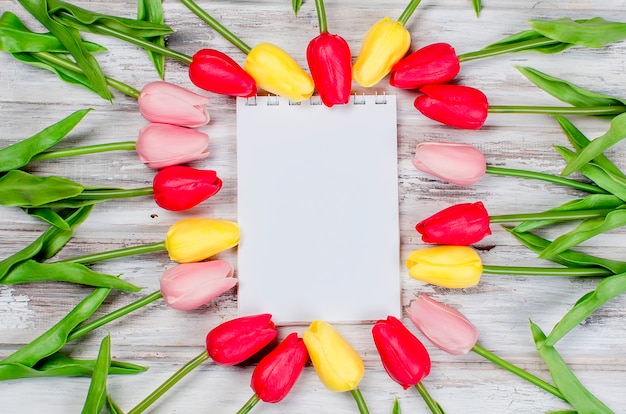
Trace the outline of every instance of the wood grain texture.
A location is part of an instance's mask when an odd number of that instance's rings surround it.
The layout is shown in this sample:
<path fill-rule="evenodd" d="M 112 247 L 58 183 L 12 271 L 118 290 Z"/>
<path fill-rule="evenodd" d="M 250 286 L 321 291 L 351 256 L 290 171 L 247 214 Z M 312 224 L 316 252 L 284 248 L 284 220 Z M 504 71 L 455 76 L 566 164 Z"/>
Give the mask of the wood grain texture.
<path fill-rule="evenodd" d="M 469 188 L 444 183 L 415 170 L 410 161 L 418 142 L 443 141 L 471 143 L 484 152 L 490 165 L 558 174 L 565 165 L 552 146 L 568 144 L 564 135 L 550 116 L 491 114 L 481 131 L 462 131 L 439 125 L 421 116 L 412 106 L 415 92 L 394 90 L 385 80 L 368 90 L 354 84 L 354 92 L 398 94 L 398 157 L 402 261 L 413 250 L 424 246 L 414 228 L 416 222 L 454 203 L 482 200 L 492 214 L 541 211 L 580 196 L 579 192 L 540 182 L 489 175 Z M 440 288 L 412 280 L 403 268 L 401 275 L 404 306 L 423 292 L 460 310 L 481 330 L 480 343 L 488 349 L 549 381 L 549 374 L 535 350 L 527 320 L 531 319 L 547 332 L 582 295 L 594 288 L 598 280 L 537 278 L 508 275 L 484 275 L 478 287 L 456 290 Z M 96 358 L 99 341 L 110 331 L 113 357 L 146 365 L 150 370 L 137 376 L 110 376 L 108 389 L 122 409 L 130 409 L 175 370 L 202 351 L 206 332 L 218 324 L 237 316 L 237 291 L 228 292 L 195 312 L 174 311 L 160 300 L 65 347 L 63 351 L 77 358 Z M 82 88 L 64 83 L 48 72 L 22 64 L 6 54 L 0 54 L 0 148 L 25 138 L 79 109 L 94 108 L 58 147 L 133 140 L 146 121 L 140 116 L 134 100 L 116 92 L 111 104 Z M 220 193 L 188 213 L 162 211 L 149 197 L 106 202 L 98 206 L 57 257 L 62 258 L 163 240 L 168 227 L 183 217 L 211 217 L 236 220 L 236 116 L 233 98 L 210 94 L 211 123 L 202 129 L 211 136 L 210 157 L 191 166 L 217 170 L 225 185 Z M 505 36 L 526 29 L 528 19 L 604 17 L 609 20 L 626 22 L 626 1 L 535 1 L 485 0 L 480 19 L 475 16 L 468 0 L 423 1 L 409 23 L 413 50 L 434 42 L 450 42 L 460 54 L 477 50 Z M 557 55 L 522 53 L 463 63 L 458 82 L 484 90 L 493 105 L 559 105 L 558 101 L 532 85 L 514 67 L 529 66 L 597 92 L 626 97 L 625 65 L 626 41 L 598 49 L 572 48 Z M 424 383 L 448 413 L 537 413 L 569 408 L 567 404 L 474 355 L 450 356 L 435 348 L 404 318 L 405 322 L 430 350 L 434 369 Z M 610 301 L 556 345 L 583 383 L 617 413 L 626 413 L 626 296 Z M 197 1 L 250 46 L 264 40 L 281 46 L 304 66 L 306 44 L 318 31 L 313 0 L 307 0 L 296 18 L 288 0 Z M 90 292 L 89 288 L 56 282 L 0 287 L 0 359 L 8 355 L 49 328 Z M 253 394 L 248 384 L 253 365 L 224 368 L 208 362 L 187 377 L 150 409 L 156 413 L 233 413 Z M 128 151 L 32 163 L 27 170 L 38 174 L 63 176 L 87 184 L 130 188 L 150 185 L 154 173 Z M 81 410 L 89 384 L 86 378 L 13 380 L 0 384 L 2 413 L 69 413 Z M 396 397 L 405 413 L 429 411 L 415 390 L 404 391 L 385 374 L 370 335 L 370 324 L 339 325 L 338 329 L 366 361 L 366 372 L 360 387 L 372 413 L 389 413 Z M 356 55 L 368 26 L 384 16 L 399 17 L 407 1 L 326 0 L 329 30 L 343 35 Z M 258 404 L 256 413 L 357 413 L 351 395 L 331 393 L 321 384 L 312 367 L 307 368 L 291 394 L 278 405 Z M 173 265 L 164 252 L 100 262 L 93 269 L 120 275 L 145 289 L 139 293 L 113 292 L 98 313 L 106 313 L 158 288 L 158 276 Z M 178 1 L 164 1 L 166 23 L 177 31 L 168 37 L 168 47 L 190 55 L 202 47 L 218 48 L 243 63 L 244 55 L 200 21 Z M 108 51 L 97 55 L 106 74 L 137 88 L 158 78 L 144 51 L 115 39 L 86 34 L 87 38 L 107 46 Z M 547 266 L 496 225 L 493 234 L 476 245 L 485 264 Z M 46 226 L 15 209 L 3 207 L 0 212 L 0 258 L 6 257 L 35 239 Z M 618 229 L 585 242 L 584 252 L 626 261 L 626 229 Z M 135 17 L 134 1 L 72 1 L 94 11 Z M 168 59 L 165 79 L 199 92 L 189 81 L 185 65 Z M 609 125 L 606 120 L 575 117 L 571 119 L 589 138 L 601 135 Z M 13 11 L 34 30 L 44 30 L 16 1 L 0 0 L 0 12 Z M 626 168 L 623 141 L 606 153 L 619 167 Z M 236 249 L 216 256 L 236 264 Z M 280 326 L 280 337 L 306 326 Z M 559 234 L 551 229 L 546 236 Z"/>

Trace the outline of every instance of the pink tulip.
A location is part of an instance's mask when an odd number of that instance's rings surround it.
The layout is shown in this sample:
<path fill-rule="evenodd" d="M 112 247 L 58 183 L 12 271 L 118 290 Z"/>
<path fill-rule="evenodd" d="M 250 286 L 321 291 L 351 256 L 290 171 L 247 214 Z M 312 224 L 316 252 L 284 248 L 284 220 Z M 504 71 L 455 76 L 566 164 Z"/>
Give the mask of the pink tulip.
<path fill-rule="evenodd" d="M 152 123 L 141 129 L 139 136 L 136 142 L 136 151 L 141 161 L 150 168 L 159 169 L 205 158 L 209 155 L 208 147 L 209 137 L 206 133 L 198 131 L 194 129 L 167 124 L 157 123 Z"/>
<path fill-rule="evenodd" d="M 180 264 L 167 270 L 160 278 L 160 289 L 165 301 L 170 307 L 180 310 L 191 310 L 199 307 L 232 288 L 237 284 L 237 279 L 232 277 L 234 268 L 228 262 L 219 260 Z"/>
<path fill-rule="evenodd" d="M 159 81 L 146 84 L 143 88 L 138 99 L 139 109 L 142 115 L 148 120 L 152 122 L 170 124 L 189 127 L 198 127 L 207 124 L 210 119 L 207 109 L 204 105 L 208 103 L 209 99 L 207 97 L 196 94 L 179 86 L 167 82 Z"/>
<path fill-rule="evenodd" d="M 479 334 L 477 328 L 462 314 L 456 310 L 436 301 L 428 296 L 421 294 L 418 298 L 411 303 L 408 312 L 408 317 L 423 334 L 436 346 L 440 349 L 448 353 L 455 355 L 464 354 L 471 350 L 476 344 Z"/>
<path fill-rule="evenodd" d="M 456 185 L 469 186 L 480 180 L 485 173 L 486 169 L 486 161 L 484 156 L 480 150 L 468 144 L 459 144 L 442 142 L 418 143 L 412 163 L 417 169 Z"/>

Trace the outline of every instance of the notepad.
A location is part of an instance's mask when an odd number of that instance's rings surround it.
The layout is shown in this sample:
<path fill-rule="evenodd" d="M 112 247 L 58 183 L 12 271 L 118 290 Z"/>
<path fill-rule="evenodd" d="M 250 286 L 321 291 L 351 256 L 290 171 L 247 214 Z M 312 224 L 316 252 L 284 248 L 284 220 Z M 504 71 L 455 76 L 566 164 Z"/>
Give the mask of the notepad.
<path fill-rule="evenodd" d="M 297 104 L 276 96 L 263 96 L 237 99 L 237 162 L 238 222 L 242 233 L 238 250 L 238 306 L 240 315 L 271 313 L 277 323 L 306 323 L 319 319 L 333 323 L 369 321 L 401 315 L 396 106 L 395 96 L 355 95 L 349 104 L 329 108 L 321 104 L 317 96 Z"/>

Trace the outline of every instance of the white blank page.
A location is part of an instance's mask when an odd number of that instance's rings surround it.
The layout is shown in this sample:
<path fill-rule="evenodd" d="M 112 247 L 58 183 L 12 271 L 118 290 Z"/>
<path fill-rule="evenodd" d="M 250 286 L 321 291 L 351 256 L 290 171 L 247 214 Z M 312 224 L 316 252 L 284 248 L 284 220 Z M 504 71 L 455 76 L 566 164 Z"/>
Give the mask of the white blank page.
<path fill-rule="evenodd" d="M 307 323 L 316 319 L 332 322 L 366 321 L 401 315 L 397 156 L 396 96 L 355 96 L 349 104 L 329 108 L 308 100 L 295 104 L 281 97 L 237 98 L 238 221 L 241 231 L 241 240 L 238 249 L 238 305 L 240 315 L 271 313 L 277 323 Z"/>

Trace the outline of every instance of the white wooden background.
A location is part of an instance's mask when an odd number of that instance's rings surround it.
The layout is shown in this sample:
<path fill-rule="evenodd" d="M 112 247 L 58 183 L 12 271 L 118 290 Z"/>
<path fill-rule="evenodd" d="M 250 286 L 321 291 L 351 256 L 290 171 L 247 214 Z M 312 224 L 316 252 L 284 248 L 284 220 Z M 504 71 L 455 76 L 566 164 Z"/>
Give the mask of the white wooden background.
<path fill-rule="evenodd" d="M 580 196 L 576 191 L 528 180 L 489 176 L 470 188 L 461 188 L 435 180 L 415 170 L 410 162 L 417 142 L 444 141 L 471 143 L 484 151 L 490 165 L 559 173 L 564 164 L 551 146 L 568 144 L 554 120 L 544 115 L 491 115 L 480 131 L 461 131 L 439 125 L 421 116 L 412 106 L 414 93 L 394 90 L 385 81 L 366 91 L 354 84 L 355 91 L 398 94 L 400 219 L 403 262 L 409 252 L 423 246 L 413 227 L 418 220 L 454 203 L 482 200 L 492 214 L 540 211 Z M 440 289 L 409 278 L 403 265 L 401 274 L 404 305 L 423 292 L 465 313 L 481 331 L 480 345 L 549 381 L 549 375 L 534 348 L 529 329 L 529 318 L 548 332 L 580 296 L 593 289 L 598 280 L 584 280 L 485 275 L 477 287 L 459 290 Z M 194 312 L 173 311 L 160 301 L 68 345 L 64 350 L 77 358 L 95 358 L 99 341 L 110 331 L 113 357 L 146 365 L 150 370 L 137 376 L 111 376 L 107 387 L 123 410 L 131 408 L 184 363 L 202 351 L 206 333 L 217 324 L 237 316 L 237 296 L 233 290 Z M 66 84 L 47 72 L 21 64 L 5 53 L 0 55 L 0 141 L 1 147 L 30 136 L 80 108 L 94 108 L 60 147 L 132 140 L 146 122 L 140 115 L 134 100 L 116 92 L 112 104 L 79 87 Z M 213 121 L 203 129 L 211 136 L 211 157 L 191 165 L 217 170 L 225 182 L 221 193 L 189 212 L 172 214 L 157 207 L 149 197 L 101 203 L 58 257 L 62 258 L 163 240 L 167 228 L 182 217 L 201 216 L 236 220 L 235 99 L 211 94 L 209 108 Z M 626 1 L 571 1 L 485 0 L 481 18 L 476 18 L 468 0 L 423 1 L 407 26 L 412 34 L 412 49 L 440 41 L 450 42 L 459 53 L 471 52 L 527 27 L 527 19 L 590 18 L 595 16 L 626 22 Z M 481 88 L 495 105 L 548 105 L 560 103 L 535 87 L 516 71 L 514 65 L 529 66 L 598 92 L 626 97 L 625 59 L 626 43 L 620 42 L 598 50 L 574 48 L 558 55 L 516 54 L 463 63 L 459 82 Z M 568 408 L 567 404 L 473 354 L 452 357 L 435 348 L 404 318 L 431 352 L 433 370 L 424 383 L 448 413 L 535 413 Z M 626 412 L 626 296 L 608 303 L 558 343 L 557 348 L 584 384 L 616 412 Z M 298 17 L 294 17 L 289 0 L 200 1 L 199 3 L 251 46 L 263 40 L 280 45 L 304 65 L 306 45 L 318 32 L 313 0 L 306 0 Z M 0 286 L 0 358 L 5 357 L 46 330 L 70 310 L 91 289 L 59 283 Z M 183 380 L 151 409 L 158 413 L 233 413 L 253 394 L 248 383 L 253 366 L 221 367 L 207 362 Z M 57 174 L 88 184 L 130 188 L 150 185 L 154 172 L 141 164 L 134 153 L 121 152 L 34 163 L 28 170 L 40 174 Z M 0 383 L 2 413 L 68 413 L 80 411 L 90 382 L 85 378 L 19 380 Z M 385 374 L 370 335 L 371 324 L 337 326 L 365 360 L 366 372 L 360 387 L 372 413 L 389 413 L 396 396 L 404 413 L 428 412 L 416 389 L 404 391 Z M 368 26 L 386 15 L 397 19 L 406 4 L 404 0 L 326 0 L 329 30 L 345 36 L 355 56 Z M 258 403 L 255 413 L 353 413 L 358 411 L 350 395 L 332 393 L 322 385 L 312 367 L 307 367 L 290 395 L 278 405 Z M 243 63 L 244 55 L 220 37 L 177 1 L 165 0 L 166 23 L 177 31 L 169 37 L 168 46 L 190 55 L 204 46 L 221 49 Z M 158 77 L 142 50 L 114 39 L 87 35 L 110 49 L 98 56 L 107 75 L 139 88 Z M 99 263 L 93 268 L 109 273 L 123 273 L 125 278 L 151 292 L 158 288 L 158 276 L 173 264 L 163 252 Z M 492 235 L 477 244 L 484 263 L 496 265 L 546 265 L 496 225 Z M 6 257 L 35 239 L 46 226 L 16 210 L 2 207 L 0 217 L 0 257 Z M 626 229 L 612 231 L 585 243 L 585 252 L 625 260 Z M 134 1 L 74 1 L 95 11 L 135 17 Z M 195 90 L 182 63 L 167 60 L 166 80 Z M 607 120 L 571 118 L 590 139 L 604 133 Z M 13 11 L 36 30 L 43 30 L 15 0 L 0 0 L 0 11 Z M 115 292 L 107 300 L 101 312 L 124 305 L 144 295 Z M 620 168 L 626 168 L 623 142 L 608 153 Z M 282 326 L 279 335 L 305 330 L 304 326 Z M 237 264 L 235 250 L 217 256 Z"/>

